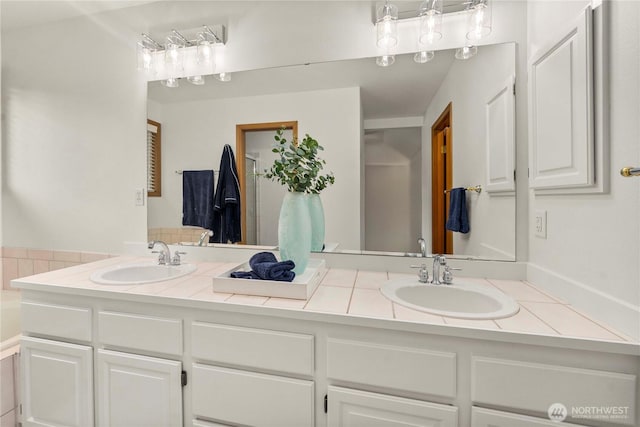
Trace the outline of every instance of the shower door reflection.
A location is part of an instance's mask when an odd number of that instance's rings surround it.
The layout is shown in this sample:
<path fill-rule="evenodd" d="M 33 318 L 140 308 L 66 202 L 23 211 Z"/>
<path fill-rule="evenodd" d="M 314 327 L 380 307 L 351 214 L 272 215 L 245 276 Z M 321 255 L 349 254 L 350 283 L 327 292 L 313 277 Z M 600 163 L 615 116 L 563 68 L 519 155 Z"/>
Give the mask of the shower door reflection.
<path fill-rule="evenodd" d="M 245 172 L 246 194 L 246 233 L 245 240 L 247 244 L 254 245 L 259 244 L 257 237 L 258 233 L 257 229 L 258 225 L 257 218 L 258 218 L 257 187 L 256 182 L 257 178 L 256 173 L 257 172 L 256 159 L 251 157 L 250 155 L 245 155 Z"/>

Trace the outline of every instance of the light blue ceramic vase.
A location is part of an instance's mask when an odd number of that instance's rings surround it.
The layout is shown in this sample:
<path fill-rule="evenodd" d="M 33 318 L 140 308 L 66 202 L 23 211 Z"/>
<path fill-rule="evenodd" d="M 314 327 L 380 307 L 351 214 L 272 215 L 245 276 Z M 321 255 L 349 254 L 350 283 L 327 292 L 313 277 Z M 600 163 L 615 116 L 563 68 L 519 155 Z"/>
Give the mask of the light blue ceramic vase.
<path fill-rule="evenodd" d="M 323 206 L 319 194 L 310 194 L 308 197 L 309 211 L 311 222 L 311 251 L 319 252 L 323 250 L 325 235 L 325 222 Z"/>
<path fill-rule="evenodd" d="M 278 241 L 281 258 L 283 260 L 292 260 L 296 266 L 293 271 L 298 275 L 303 273 L 307 266 L 311 249 L 311 221 L 309 213 L 308 201 L 308 197 L 305 193 L 295 192 L 287 192 L 284 198 L 280 211 L 278 231 Z"/>

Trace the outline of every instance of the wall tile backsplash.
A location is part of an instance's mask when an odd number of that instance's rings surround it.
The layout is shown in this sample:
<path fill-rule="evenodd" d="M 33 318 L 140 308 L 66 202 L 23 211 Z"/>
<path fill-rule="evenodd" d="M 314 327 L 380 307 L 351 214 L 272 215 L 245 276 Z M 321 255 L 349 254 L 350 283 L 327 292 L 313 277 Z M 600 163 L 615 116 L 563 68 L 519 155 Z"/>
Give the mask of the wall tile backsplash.
<path fill-rule="evenodd" d="M 17 278 L 38 274 L 108 258 L 114 255 L 99 253 L 64 251 L 59 251 L 23 248 L 15 248 L 5 247 L 1 249 L 1 255 L 2 261 L 0 269 L 0 275 L 2 278 L 2 289 L 11 289 L 10 285 L 10 281 Z"/>

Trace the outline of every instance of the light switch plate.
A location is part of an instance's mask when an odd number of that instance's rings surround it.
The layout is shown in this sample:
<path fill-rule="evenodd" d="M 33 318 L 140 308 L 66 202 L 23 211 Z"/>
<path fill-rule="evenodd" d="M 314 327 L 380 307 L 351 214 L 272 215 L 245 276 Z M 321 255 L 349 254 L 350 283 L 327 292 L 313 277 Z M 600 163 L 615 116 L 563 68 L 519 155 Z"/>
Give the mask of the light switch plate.
<path fill-rule="evenodd" d="M 134 194 L 135 202 L 135 206 L 144 206 L 144 197 L 145 193 L 144 189 L 136 189 Z"/>
<path fill-rule="evenodd" d="M 546 210 L 535 210 L 534 222 L 535 236 L 545 239 L 547 238 L 547 214 Z"/>

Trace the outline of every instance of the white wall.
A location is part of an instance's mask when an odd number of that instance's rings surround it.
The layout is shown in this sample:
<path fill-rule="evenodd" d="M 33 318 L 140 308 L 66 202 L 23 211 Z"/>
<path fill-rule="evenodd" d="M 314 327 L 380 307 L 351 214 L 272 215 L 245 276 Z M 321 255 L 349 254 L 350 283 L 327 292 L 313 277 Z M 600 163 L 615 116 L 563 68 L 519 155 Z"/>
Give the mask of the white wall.
<path fill-rule="evenodd" d="M 375 130 L 366 134 L 364 155 L 366 167 L 365 182 L 365 249 L 374 251 L 401 252 L 418 252 L 417 240 L 421 235 L 421 163 L 420 159 L 421 129 L 414 127 Z"/>
<path fill-rule="evenodd" d="M 134 207 L 134 189 L 146 187 L 144 146 L 146 97 L 145 84 L 135 71 L 136 64 L 132 49 L 135 35 L 114 23 L 108 28 L 88 19 L 75 19 L 66 22 L 2 34 L 2 58 L 3 160 L 2 214 L 3 245 L 34 248 L 110 252 L 121 252 L 124 240 L 146 240 L 146 207 Z"/>
<path fill-rule="evenodd" d="M 333 209 L 325 209 L 326 241 L 339 242 L 342 247 L 359 249 L 360 236 L 359 229 L 360 203 L 356 195 L 360 185 L 359 152 L 361 119 L 359 87 L 339 89 L 227 99 L 164 104 L 162 108 L 163 153 L 162 168 L 163 197 L 151 199 L 149 205 L 149 226 L 153 228 L 160 227 L 179 227 L 181 223 L 182 199 L 181 180 L 174 170 L 218 169 L 223 144 L 230 144 L 235 150 L 236 124 L 257 123 L 298 120 L 299 138 L 308 133 L 326 149 L 321 153 L 327 163 L 326 170 L 335 172 L 336 183 L 321 194 L 323 203 Z"/>
<path fill-rule="evenodd" d="M 452 103 L 453 179 L 453 187 L 486 186 L 485 104 L 509 77 L 515 74 L 515 47 L 512 43 L 479 47 L 477 55 L 466 61 L 455 61 L 426 112 L 423 130 L 423 181 L 430 182 L 432 170 L 431 165 L 431 127 L 450 102 Z M 479 194 L 467 191 L 467 205 L 471 230 L 468 234 L 454 233 L 453 249 L 455 254 L 462 254 L 515 259 L 515 250 L 516 232 L 515 225 L 516 211 L 515 196 L 495 196 L 485 191 Z M 423 218 L 424 235 L 431 236 L 431 187 L 425 186 L 423 205 L 425 210 Z M 483 85 L 477 84 L 476 76 L 482 76 Z"/>
<path fill-rule="evenodd" d="M 638 213 L 640 205 L 640 182 L 636 179 L 622 178 L 619 174 L 620 167 L 640 164 L 640 86 L 638 77 L 640 73 L 640 2 L 614 1 L 605 3 L 611 6 L 609 53 L 610 135 L 607 139 L 610 147 L 610 178 L 611 188 L 608 194 L 589 195 L 537 196 L 531 191 L 530 198 L 531 217 L 535 210 L 547 210 L 547 239 L 533 236 L 534 228 L 530 226 L 530 277 L 536 284 L 549 287 L 552 291 L 597 318 L 601 318 L 630 335 L 640 338 L 640 282 L 638 274 L 640 255 L 640 224 Z M 589 1 L 533 2 L 528 5 L 529 24 L 528 45 L 530 56 L 549 35 L 580 14 Z"/>

